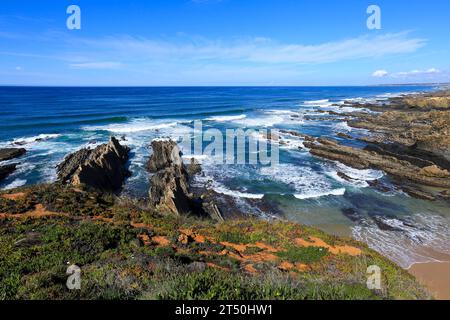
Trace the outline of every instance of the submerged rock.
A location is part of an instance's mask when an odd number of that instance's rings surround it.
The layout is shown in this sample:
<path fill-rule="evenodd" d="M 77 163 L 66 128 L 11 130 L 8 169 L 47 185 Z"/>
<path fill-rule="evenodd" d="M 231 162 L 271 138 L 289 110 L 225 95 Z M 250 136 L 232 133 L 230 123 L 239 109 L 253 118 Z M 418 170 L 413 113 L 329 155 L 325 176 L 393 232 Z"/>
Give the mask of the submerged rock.
<path fill-rule="evenodd" d="M 26 153 L 26 149 L 22 148 L 2 148 L 4 149 L 0 149 L 0 161 L 4 161 L 9 160 L 20 157 Z"/>
<path fill-rule="evenodd" d="M 111 137 L 109 142 L 99 146 L 94 149 L 82 149 L 67 156 L 63 162 L 57 166 L 58 180 L 64 183 L 68 183 L 74 185 L 86 185 L 104 191 L 115 191 L 119 189 L 127 176 L 129 176 L 129 171 L 124 167 L 128 159 L 129 148 L 120 144 L 116 138 Z"/>
<path fill-rule="evenodd" d="M 13 172 L 16 170 L 17 164 L 15 163 L 13 164 L 9 164 L 1 166 L 0 167 L 0 181 L 1 181 L 11 174 Z"/>

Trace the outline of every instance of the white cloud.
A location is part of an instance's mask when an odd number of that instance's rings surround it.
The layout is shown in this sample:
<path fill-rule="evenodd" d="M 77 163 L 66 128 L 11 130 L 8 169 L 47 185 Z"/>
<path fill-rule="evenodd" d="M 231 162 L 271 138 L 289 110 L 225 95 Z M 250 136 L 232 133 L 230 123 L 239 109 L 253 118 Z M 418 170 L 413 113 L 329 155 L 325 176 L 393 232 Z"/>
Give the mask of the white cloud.
<path fill-rule="evenodd" d="M 388 74 L 389 73 L 385 70 L 379 70 L 375 71 L 372 75 L 374 77 L 383 78 L 381 77 L 386 77 Z"/>
<path fill-rule="evenodd" d="M 441 71 L 435 68 L 429 68 L 431 69 L 423 70 L 414 70 L 403 72 L 399 72 L 392 75 L 395 77 L 417 77 L 434 75 L 442 73 L 441 72 Z"/>
<path fill-rule="evenodd" d="M 100 62 L 93 62 L 75 63 L 68 65 L 72 68 L 77 69 L 115 69 L 119 68 L 122 64 L 119 62 L 104 61 Z"/>
<path fill-rule="evenodd" d="M 390 55 L 414 52 L 425 45 L 426 40 L 417 38 L 409 38 L 406 32 L 374 36 L 364 36 L 338 41 L 328 42 L 317 44 L 281 43 L 268 39 L 256 38 L 245 41 L 226 42 L 218 40 L 207 40 L 203 39 L 180 43 L 168 41 L 161 41 L 143 38 L 129 37 L 114 37 L 99 39 L 81 39 L 82 44 L 107 52 L 114 52 L 133 59 L 158 59 L 159 61 L 172 60 L 186 61 L 188 59 L 196 61 L 211 60 L 222 62 L 236 62 L 272 64 L 279 64 L 286 63 L 295 64 L 328 63 L 354 59 L 375 58 Z"/>

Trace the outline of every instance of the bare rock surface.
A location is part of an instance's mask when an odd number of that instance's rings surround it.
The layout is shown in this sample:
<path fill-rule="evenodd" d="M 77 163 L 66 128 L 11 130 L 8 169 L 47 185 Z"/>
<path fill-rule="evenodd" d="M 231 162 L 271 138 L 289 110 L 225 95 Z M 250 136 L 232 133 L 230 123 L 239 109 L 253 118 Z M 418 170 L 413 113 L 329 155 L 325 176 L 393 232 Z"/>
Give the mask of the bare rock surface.
<path fill-rule="evenodd" d="M 160 170 L 164 169 L 173 165 L 181 166 L 182 164 L 181 152 L 175 141 L 169 140 L 154 140 L 151 144 L 153 153 L 148 162 L 147 167 L 148 171 L 152 172 L 156 172 Z"/>
<path fill-rule="evenodd" d="M 104 191 L 115 191 L 120 189 L 125 179 L 129 173 L 125 166 L 128 159 L 129 148 L 120 144 L 116 138 L 111 137 L 109 142 L 101 145 L 93 149 L 82 149 L 67 156 L 63 162 L 57 166 L 58 180 L 64 183 L 68 183 L 74 185 L 86 185 Z"/>
<path fill-rule="evenodd" d="M 166 213 L 178 215 L 191 214 L 202 216 L 208 216 L 215 220 L 224 221 L 221 212 L 212 193 L 204 189 L 200 195 L 194 195 L 190 189 L 190 183 L 193 177 L 201 172 L 201 165 L 193 158 L 187 166 L 183 163 L 180 151 L 175 141 L 169 140 L 154 140 L 152 143 L 153 153 L 147 165 L 149 171 L 157 170 L 155 174 L 151 177 L 151 185 L 149 193 L 150 201 L 153 207 L 161 213 Z"/>
<path fill-rule="evenodd" d="M 0 161 L 4 161 L 9 160 L 20 157 L 26 153 L 26 149 L 22 148 L 2 148 L 4 149 L 0 149 Z"/>
<path fill-rule="evenodd" d="M 9 164 L 1 166 L 0 167 L 0 182 L 16 170 L 17 164 L 15 163 L 13 164 Z"/>

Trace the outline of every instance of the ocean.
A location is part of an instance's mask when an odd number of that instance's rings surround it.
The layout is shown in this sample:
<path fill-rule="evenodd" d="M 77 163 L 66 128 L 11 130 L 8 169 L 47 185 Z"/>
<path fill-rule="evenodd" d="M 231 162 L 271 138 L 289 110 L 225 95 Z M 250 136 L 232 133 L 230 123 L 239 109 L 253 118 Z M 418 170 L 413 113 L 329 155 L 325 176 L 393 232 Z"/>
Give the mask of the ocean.
<path fill-rule="evenodd" d="M 89 87 L 0 87 L 0 147 L 22 146 L 27 149 L 26 156 L 8 162 L 20 162 L 17 171 L 1 182 L 0 189 L 8 189 L 25 185 L 56 180 L 56 166 L 69 153 L 84 147 L 94 147 L 107 141 L 112 134 L 132 149 L 129 164 L 132 176 L 126 181 L 122 193 L 145 198 L 149 188 L 149 176 L 143 167 L 151 152 L 149 145 L 154 138 L 177 138 L 191 134 L 194 120 L 202 120 L 204 129 L 218 129 L 221 133 L 228 129 L 276 129 L 295 130 L 308 135 L 330 137 L 348 145 L 363 146 L 362 142 L 347 140 L 341 135 L 350 133 L 355 137 L 367 135 L 366 131 L 349 127 L 345 121 L 317 117 L 317 111 L 354 112 L 350 106 L 342 108 L 337 106 L 347 100 L 360 102 L 382 100 L 406 93 L 433 90 L 430 86 L 377 86 L 373 87 L 130 87 L 123 88 Z M 442 256 L 450 255 L 450 211 L 448 202 L 431 202 L 411 198 L 393 186 L 382 172 L 375 170 L 356 170 L 341 164 L 312 157 L 302 144 L 302 140 L 292 136 L 284 138 L 287 143 L 281 146 L 279 163 L 275 168 L 259 165 L 229 165 L 215 162 L 213 157 L 197 157 L 202 162 L 203 174 L 194 182 L 200 185 L 205 183 L 218 192 L 233 197 L 246 213 L 266 219 L 279 218 L 314 226 L 334 234 L 351 236 L 364 242 L 405 268 L 416 262 L 438 261 Z M 368 181 L 381 180 L 388 187 L 388 191 L 379 191 L 370 187 Z M 338 176 L 336 172 L 342 172 L 354 179 L 350 182 Z M 275 211 L 265 210 L 258 202 L 269 204 Z"/>

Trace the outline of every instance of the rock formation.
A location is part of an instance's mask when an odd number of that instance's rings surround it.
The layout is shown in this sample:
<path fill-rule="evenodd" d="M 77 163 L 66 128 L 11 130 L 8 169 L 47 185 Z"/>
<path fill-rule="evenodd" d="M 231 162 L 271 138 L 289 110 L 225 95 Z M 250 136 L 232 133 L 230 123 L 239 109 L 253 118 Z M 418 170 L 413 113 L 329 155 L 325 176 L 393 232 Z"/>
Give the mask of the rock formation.
<path fill-rule="evenodd" d="M 432 200 L 438 198 L 449 198 L 450 190 L 450 91 L 439 91 L 426 94 L 409 95 L 401 97 L 392 98 L 387 101 L 378 101 L 374 103 L 358 103 L 346 102 L 345 106 L 368 109 L 377 113 L 356 112 L 352 113 L 338 113 L 337 116 L 345 116 L 349 126 L 370 131 L 370 135 L 356 138 L 366 143 L 365 147 L 361 149 L 342 145 L 330 139 L 310 137 L 292 132 L 284 132 L 304 138 L 306 147 L 310 149 L 310 153 L 316 156 L 340 162 L 357 169 L 363 169 L 372 168 L 384 171 L 391 177 L 394 183 L 398 185 L 406 192 L 412 196 L 423 199 Z M 349 177 L 341 176 L 344 180 Z M 337 136 L 344 137 L 343 133 Z"/>
<path fill-rule="evenodd" d="M 64 183 L 69 183 L 73 185 L 84 185 L 104 191 L 114 191 L 118 190 L 129 173 L 125 166 L 128 159 L 129 148 L 120 144 L 116 138 L 111 137 L 109 142 L 99 146 L 94 149 L 89 149 L 85 148 L 78 151 L 67 156 L 63 162 L 57 166 L 58 180 Z"/>
<path fill-rule="evenodd" d="M 171 140 L 157 140 L 152 141 L 152 147 L 153 153 L 148 162 L 147 167 L 148 171 L 153 172 L 157 172 L 173 165 L 179 166 L 183 166 L 180 149 L 178 148 L 177 143 Z"/>
<path fill-rule="evenodd" d="M 5 161 L 20 157 L 26 153 L 26 149 L 22 148 L 2 148 L 4 149 L 0 149 L 0 161 Z M 10 164 L 0 165 L 0 181 L 1 181 L 15 171 L 18 164 L 16 163 L 12 163 L 14 164 Z"/>
<path fill-rule="evenodd" d="M 10 174 L 16 170 L 17 164 L 15 163 L 13 164 L 9 164 L 1 166 L 0 167 L 0 181 L 1 181 L 7 177 Z"/>
<path fill-rule="evenodd" d="M 201 171 L 201 166 L 193 158 L 188 166 L 183 163 L 180 151 L 175 141 L 169 140 L 154 140 L 152 143 L 153 153 L 148 162 L 147 167 L 150 172 L 156 172 L 151 178 L 151 185 L 149 193 L 150 201 L 153 207 L 161 213 L 166 213 L 178 215 L 187 214 L 193 214 L 203 216 L 209 216 L 216 220 L 223 220 L 220 210 L 209 195 L 208 198 L 202 196 L 198 197 L 194 196 L 190 190 L 190 182 L 193 176 Z"/>
<path fill-rule="evenodd" d="M 22 148 L 3 148 L 5 149 L 0 149 L 0 161 L 4 161 L 9 160 L 20 157 L 21 156 L 26 153 L 26 149 Z"/>

